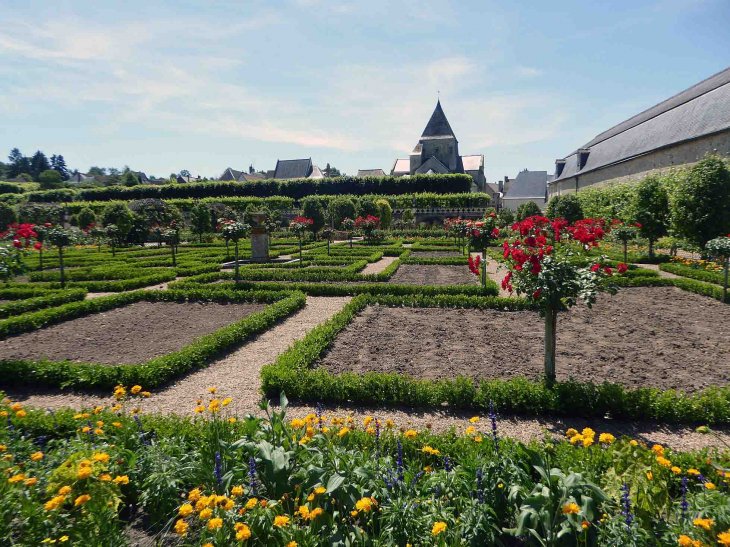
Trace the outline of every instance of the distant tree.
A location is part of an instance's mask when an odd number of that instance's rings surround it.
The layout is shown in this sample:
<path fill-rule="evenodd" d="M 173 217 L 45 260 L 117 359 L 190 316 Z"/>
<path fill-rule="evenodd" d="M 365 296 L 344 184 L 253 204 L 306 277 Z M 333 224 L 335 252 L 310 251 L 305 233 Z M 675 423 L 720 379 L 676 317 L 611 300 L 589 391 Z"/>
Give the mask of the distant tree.
<path fill-rule="evenodd" d="M 57 171 L 61 174 L 62 180 L 65 181 L 69 179 L 70 177 L 65 161 L 62 155 L 53 155 L 51 158 L 51 168 Z"/>
<path fill-rule="evenodd" d="M 77 221 L 79 228 L 84 229 L 88 229 L 90 225 L 96 223 L 96 216 L 92 209 L 88 207 L 83 207 L 79 212 L 77 216 Z"/>
<path fill-rule="evenodd" d="M 332 199 L 329 203 L 328 210 L 328 223 L 332 223 L 334 227 L 339 229 L 343 220 L 347 218 L 355 219 L 356 215 L 356 209 L 355 204 L 352 199 L 343 196 L 339 196 Z"/>
<path fill-rule="evenodd" d="M 17 177 L 25 181 L 26 182 L 33 182 L 33 177 L 29 174 L 26 172 L 22 172 L 24 173 L 20 173 Z"/>
<path fill-rule="evenodd" d="M 335 167 L 331 167 L 329 163 L 328 162 L 325 168 L 324 173 L 327 177 L 331 177 L 344 176 L 344 174 L 340 170 Z"/>
<path fill-rule="evenodd" d="M 117 168 L 113 167 L 109 167 L 107 170 L 108 174 L 111 176 L 117 176 L 121 175 L 121 171 Z"/>
<path fill-rule="evenodd" d="M 126 202 L 118 202 L 116 203 L 111 203 L 104 208 L 102 215 L 102 221 L 104 226 L 107 227 L 111 225 L 114 225 L 121 235 L 122 239 L 128 234 L 132 227 L 133 215 Z"/>
<path fill-rule="evenodd" d="M 130 169 L 129 165 L 124 165 L 122 172 L 122 174 L 125 174 L 131 171 L 131 167 Z"/>
<path fill-rule="evenodd" d="M 40 183 L 41 189 L 48 190 L 63 187 L 63 180 L 61 175 L 58 171 L 51 169 L 47 169 L 40 174 L 38 178 Z"/>
<path fill-rule="evenodd" d="M 7 177 L 8 167 L 5 163 L 0 161 L 0 180 L 4 180 L 4 179 L 9 177 Z"/>
<path fill-rule="evenodd" d="M 532 216 L 541 215 L 542 212 L 537 204 L 533 201 L 529 201 L 520 205 L 517 210 L 516 217 L 517 221 L 521 221 L 527 218 Z"/>
<path fill-rule="evenodd" d="M 633 217 L 638 226 L 640 235 L 649 240 L 649 256 L 653 258 L 654 254 L 653 248 L 654 242 L 667 233 L 670 220 L 669 195 L 666 189 L 657 177 L 647 177 L 638 184 L 636 196 L 633 205 Z"/>
<path fill-rule="evenodd" d="M 18 148 L 13 148 L 9 156 L 9 163 L 7 167 L 7 178 L 11 179 L 19 177 L 23 173 L 29 173 L 31 170 L 31 164 L 30 159 L 24 156 Z"/>
<path fill-rule="evenodd" d="M 584 218 L 581 204 L 576 194 L 569 194 L 562 196 L 556 196 L 549 201 L 547 211 L 547 215 L 550 219 L 563 218 L 572 224 L 573 223 Z"/>
<path fill-rule="evenodd" d="M 17 215 L 13 207 L 4 202 L 0 202 L 0 231 L 5 231 L 8 225 L 10 225 L 18 221 Z"/>
<path fill-rule="evenodd" d="M 88 171 L 87 174 L 91 175 L 100 176 L 106 176 L 107 174 L 107 169 L 105 168 L 100 167 L 96 166 L 91 166 Z"/>
<path fill-rule="evenodd" d="M 707 242 L 719 236 L 730 234 L 730 170 L 725 162 L 717 156 L 709 156 L 697 163 L 690 171 L 684 183 L 675 188 L 672 211 L 674 227 L 678 235 L 704 248 Z"/>
<path fill-rule="evenodd" d="M 42 151 L 38 150 L 31 159 L 31 169 L 30 173 L 34 178 L 34 180 L 38 181 L 41 173 L 51 169 L 51 166 L 48 159 Z"/>
<path fill-rule="evenodd" d="M 389 228 L 392 221 L 392 209 L 388 201 L 383 199 L 381 199 L 376 201 L 376 205 L 378 208 L 378 217 L 380 220 L 379 228 L 384 230 Z"/>
<path fill-rule="evenodd" d="M 302 208 L 302 216 L 310 219 L 314 222 L 308 228 L 314 233 L 315 239 L 319 230 L 323 228 L 325 224 L 324 210 L 322 204 L 318 198 L 314 196 L 307 196 L 301 200 Z"/>
<path fill-rule="evenodd" d="M 179 176 L 185 177 L 189 177 L 191 176 L 189 171 L 185 169 L 180 171 Z"/>
<path fill-rule="evenodd" d="M 408 208 L 406 208 L 403 212 L 401 218 L 402 222 L 409 224 L 413 222 L 415 220 L 415 216 L 412 209 Z"/>
<path fill-rule="evenodd" d="M 209 231 L 211 226 L 211 212 L 209 206 L 202 202 L 196 202 L 192 207 L 190 215 L 192 228 L 193 232 L 199 235 L 200 243 L 202 243 L 203 234 Z"/>
<path fill-rule="evenodd" d="M 357 215 L 364 218 L 370 215 L 377 217 L 378 213 L 378 209 L 375 203 L 375 199 L 371 196 L 367 195 L 360 198 L 357 203 L 357 209 L 356 211 Z"/>
<path fill-rule="evenodd" d="M 139 184 L 139 180 L 135 174 L 131 171 L 126 171 L 122 178 L 122 182 L 123 186 L 128 187 L 135 186 Z"/>

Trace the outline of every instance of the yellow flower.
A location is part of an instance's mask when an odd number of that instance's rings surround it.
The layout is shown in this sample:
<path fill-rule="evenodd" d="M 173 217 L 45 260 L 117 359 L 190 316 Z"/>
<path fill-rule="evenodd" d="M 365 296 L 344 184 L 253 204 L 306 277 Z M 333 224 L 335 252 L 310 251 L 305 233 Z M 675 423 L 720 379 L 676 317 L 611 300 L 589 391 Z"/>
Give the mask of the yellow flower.
<path fill-rule="evenodd" d="M 363 422 L 363 423 L 365 427 L 369 426 L 373 419 L 371 416 L 366 416 Z"/>
<path fill-rule="evenodd" d="M 314 493 L 318 495 L 324 494 L 326 492 L 326 488 L 322 487 L 318 487 L 314 489 Z"/>
<path fill-rule="evenodd" d="M 605 444 L 611 444 L 614 442 L 615 438 L 612 434 L 606 433 L 602 433 L 599 437 L 599 442 Z"/>
<path fill-rule="evenodd" d="M 588 437 L 584 436 L 583 441 L 582 440 L 583 447 L 590 447 L 594 442 L 594 438 L 592 437 Z"/>
<path fill-rule="evenodd" d="M 56 509 L 64 504 L 65 498 L 62 494 L 53 498 L 45 503 L 44 507 L 47 511 L 51 511 Z"/>
<path fill-rule="evenodd" d="M 583 441 L 583 436 L 579 434 L 577 434 L 570 438 L 570 443 L 574 445 L 578 443 Z"/>
<path fill-rule="evenodd" d="M 427 466 L 423 468 L 423 470 L 425 473 L 429 473 L 433 472 L 433 467 L 431 466 Z"/>
<path fill-rule="evenodd" d="M 473 436 L 476 434 L 476 430 L 474 426 L 470 426 L 465 430 L 465 434 L 468 436 Z"/>
<path fill-rule="evenodd" d="M 566 436 L 569 438 L 571 438 L 578 434 L 578 432 L 577 430 L 573 428 L 569 428 L 566 432 Z"/>
<path fill-rule="evenodd" d="M 0 453 L 2 453 L 6 452 L 7 448 L 7 446 L 5 445 L 0 445 Z"/>
<path fill-rule="evenodd" d="M 103 421 L 97 421 L 96 423 L 97 427 L 103 427 L 104 423 Z"/>
<path fill-rule="evenodd" d="M 696 518 L 692 521 L 694 525 L 708 531 L 712 528 L 714 522 L 712 519 L 706 518 L 705 519 L 701 518 Z"/>
<path fill-rule="evenodd" d="M 356 510 L 352 510 L 351 513 L 350 513 L 352 517 L 356 517 L 358 515 L 358 511 Z"/>
<path fill-rule="evenodd" d="M 694 546 L 694 542 L 692 539 L 685 535 L 680 535 L 678 539 L 678 544 L 682 547 L 692 547 Z"/>
<path fill-rule="evenodd" d="M 653 480 L 653 473 L 651 472 L 647 472 L 646 475 L 648 480 Z"/>
<path fill-rule="evenodd" d="M 91 499 L 90 495 L 86 494 L 82 494 L 84 495 L 79 496 L 75 499 L 74 504 L 77 507 L 82 505 L 89 501 Z"/>
<path fill-rule="evenodd" d="M 638 442 L 635 440 L 630 440 L 629 444 L 632 446 L 638 446 Z"/>
<path fill-rule="evenodd" d="M 314 500 L 315 499 L 315 495 L 313 493 L 311 494 L 307 497 L 307 501 L 311 501 L 310 502 Z"/>
<path fill-rule="evenodd" d="M 175 532 L 180 536 L 184 536 L 187 535 L 188 525 L 184 520 L 180 519 L 175 522 L 176 523 L 174 527 Z"/>
<path fill-rule="evenodd" d="M 113 421 L 112 426 L 119 428 L 123 427 L 123 424 L 119 422 L 114 422 Z"/>
<path fill-rule="evenodd" d="M 225 398 L 221 403 L 223 407 L 227 406 L 232 402 L 232 398 L 228 397 L 230 398 Z"/>
<path fill-rule="evenodd" d="M 7 483 L 15 483 L 20 482 L 25 480 L 26 476 L 23 474 L 18 474 L 8 479 Z"/>
<path fill-rule="evenodd" d="M 244 491 L 242 486 L 234 486 L 231 490 L 231 496 L 234 497 L 239 497 L 243 495 Z"/>
<path fill-rule="evenodd" d="M 250 498 L 246 504 L 246 509 L 252 509 L 258 505 L 258 500 L 255 498 Z"/>
<path fill-rule="evenodd" d="M 58 492 L 61 495 L 65 495 L 69 494 L 72 490 L 73 489 L 69 486 L 64 486 L 60 488 Z"/>
<path fill-rule="evenodd" d="M 209 393 L 213 394 L 217 391 L 217 387 L 212 387 L 208 388 Z"/>
<path fill-rule="evenodd" d="M 201 413 L 205 411 L 205 407 L 201 405 L 199 405 L 193 410 L 197 413 Z"/>
<path fill-rule="evenodd" d="M 394 427 L 394 423 L 392 419 L 387 419 L 385 423 L 386 427 L 386 428 L 391 429 Z"/>
<path fill-rule="evenodd" d="M 19 410 L 21 411 L 16 412 L 16 416 L 20 418 L 25 417 L 27 415 L 25 411 L 23 410 Z"/>
<path fill-rule="evenodd" d="M 651 450 L 658 456 L 664 456 L 665 450 L 661 445 L 656 444 L 652 446 Z"/>
<path fill-rule="evenodd" d="M 123 476 L 118 476 L 114 478 L 113 482 L 116 484 L 122 484 L 126 485 L 129 484 L 129 477 L 126 475 L 121 475 Z"/>
<path fill-rule="evenodd" d="M 677 475 L 681 474 L 681 468 L 677 467 L 678 466 L 675 466 L 671 467 L 671 472 Z"/>
<path fill-rule="evenodd" d="M 99 452 L 101 453 L 96 453 L 92 456 L 92 460 L 95 461 L 104 463 L 108 463 L 110 459 L 109 455 L 103 452 Z"/>
<path fill-rule="evenodd" d="M 687 470 L 687 473 L 691 475 L 699 475 L 700 473 L 699 471 L 693 468 L 691 468 Z"/>
<path fill-rule="evenodd" d="M 119 386 L 115 389 L 115 390 L 113 394 L 116 399 L 118 400 L 122 398 L 126 395 L 126 391 L 123 387 Z"/>
<path fill-rule="evenodd" d="M 228 420 L 229 423 L 236 423 L 237 419 L 234 417 L 230 417 Z"/>
<path fill-rule="evenodd" d="M 366 430 L 366 433 L 371 435 L 375 435 L 376 434 L 376 430 L 372 427 L 368 427 Z"/>
<path fill-rule="evenodd" d="M 365 497 L 356 502 L 356 507 L 358 511 L 366 512 L 370 512 L 372 509 L 372 502 L 371 498 Z"/>
<path fill-rule="evenodd" d="M 268 501 L 266 500 L 261 500 L 259 503 L 260 506 L 264 508 L 266 508 L 268 505 Z"/>
<path fill-rule="evenodd" d="M 193 508 L 191 504 L 183 504 L 179 509 L 179 515 L 185 517 L 189 516 L 193 512 Z"/>
<path fill-rule="evenodd" d="M 199 516 L 201 520 L 205 520 L 210 518 L 212 515 L 212 510 L 209 508 L 205 508 L 200 512 Z"/>
<path fill-rule="evenodd" d="M 212 518 L 214 519 L 210 519 L 207 525 L 207 529 L 210 530 L 214 530 L 222 527 L 224 521 L 220 518 Z"/>
<path fill-rule="evenodd" d="M 290 424 L 292 428 L 299 428 L 304 426 L 305 424 L 304 420 L 300 419 L 293 419 Z"/>
<path fill-rule="evenodd" d="M 59 542 L 63 543 L 69 540 L 69 537 L 64 535 L 65 536 L 63 536 L 59 538 Z"/>
<path fill-rule="evenodd" d="M 273 525 L 276 527 L 285 527 L 289 525 L 290 519 L 289 517 L 281 515 L 279 515 L 275 517 Z"/>
<path fill-rule="evenodd" d="M 98 428 L 94 430 L 94 434 L 99 435 L 103 435 L 104 433 L 105 432 L 101 429 L 98 429 Z"/>
<path fill-rule="evenodd" d="M 130 390 L 132 394 L 137 394 L 142 391 L 142 387 L 138 385 L 134 385 Z"/>
<path fill-rule="evenodd" d="M 586 427 L 581 432 L 584 437 L 595 437 L 595 432 L 593 429 Z"/>
<path fill-rule="evenodd" d="M 85 466 L 81 467 L 79 467 L 77 474 L 77 478 L 79 479 L 83 479 L 87 478 L 91 475 L 93 471 L 91 467 Z"/>
<path fill-rule="evenodd" d="M 151 393 L 147 391 L 140 392 L 142 396 L 147 398 L 151 396 Z"/>
<path fill-rule="evenodd" d="M 343 437 L 348 433 L 350 432 L 350 429 L 346 427 L 342 427 L 338 433 L 338 434 L 339 437 Z"/>
<path fill-rule="evenodd" d="M 235 528 L 237 532 L 236 535 L 236 539 L 243 541 L 248 540 L 251 536 L 251 532 L 249 528 L 246 524 L 241 523 L 237 523 Z"/>
<path fill-rule="evenodd" d="M 718 543 L 725 546 L 730 546 L 730 530 L 727 530 L 729 531 L 719 533 L 718 536 Z"/>
<path fill-rule="evenodd" d="M 416 431 L 415 431 L 411 429 L 407 431 L 404 434 L 405 437 L 411 439 L 415 438 L 417 435 Z"/>
<path fill-rule="evenodd" d="M 500 489 L 502 489 L 504 485 L 502 484 L 504 483 L 498 483 L 497 487 Z"/>
<path fill-rule="evenodd" d="M 562 506 L 562 513 L 566 515 L 569 514 L 576 514 L 578 513 L 580 509 L 578 505 L 574 503 L 571 502 Z"/>
<path fill-rule="evenodd" d="M 30 455 L 30 459 L 35 462 L 39 461 L 43 459 L 44 455 L 42 452 L 36 452 Z"/>
<path fill-rule="evenodd" d="M 584 531 L 590 527 L 590 522 L 586 520 L 584 520 L 581 522 L 581 526 Z"/>
<path fill-rule="evenodd" d="M 291 541 L 285 545 L 287 546 L 285 547 L 298 547 L 298 543 L 295 541 Z"/>
<path fill-rule="evenodd" d="M 188 495 L 188 500 L 193 501 L 197 501 L 201 498 L 201 493 L 199 488 L 194 488 L 196 489 L 191 490 Z"/>
<path fill-rule="evenodd" d="M 433 455 L 439 455 L 439 450 L 433 448 L 427 445 L 422 448 L 422 453 L 427 453 Z"/>
<path fill-rule="evenodd" d="M 220 402 L 218 399 L 214 399 L 209 403 L 208 410 L 211 412 L 215 412 L 219 411 L 220 407 Z"/>
<path fill-rule="evenodd" d="M 442 521 L 437 521 L 439 522 L 434 523 L 432 530 L 432 536 L 436 536 L 446 531 L 447 527 L 446 523 Z"/>
<path fill-rule="evenodd" d="M 665 458 L 660 456 L 658 457 L 657 458 L 657 463 L 662 466 L 667 468 L 671 467 L 671 462 Z"/>
<path fill-rule="evenodd" d="M 211 543 L 210 542 L 203 544 L 202 547 L 213 547 L 215 546 Z"/>
<path fill-rule="evenodd" d="M 473 416 L 475 417 L 470 418 L 470 420 L 469 420 L 472 424 L 478 422 L 480 418 L 477 416 Z"/>
<path fill-rule="evenodd" d="M 33 477 L 34 478 L 29 478 L 24 481 L 24 484 L 27 486 L 32 486 L 36 484 L 38 480 L 37 478 Z"/>
<path fill-rule="evenodd" d="M 99 480 L 103 482 L 108 482 L 112 480 L 111 474 L 105 473 L 99 476 Z"/>
<path fill-rule="evenodd" d="M 474 436 L 474 441 L 478 443 L 482 442 L 483 438 L 480 436 L 476 436 L 475 438 Z"/>
<path fill-rule="evenodd" d="M 10 408 L 11 411 L 16 412 L 22 409 L 22 405 L 19 403 L 14 403 Z"/>
<path fill-rule="evenodd" d="M 297 514 L 302 518 L 306 519 L 309 515 L 309 511 L 308 507 L 304 506 L 300 506 L 297 510 Z"/>
<path fill-rule="evenodd" d="M 707 482 L 705 483 L 704 484 L 705 488 L 706 488 L 709 490 L 714 490 L 716 487 L 715 483 Z"/>
<path fill-rule="evenodd" d="M 221 506 L 224 510 L 228 511 L 234 508 L 235 502 L 231 499 L 226 498 L 226 499 Z"/>

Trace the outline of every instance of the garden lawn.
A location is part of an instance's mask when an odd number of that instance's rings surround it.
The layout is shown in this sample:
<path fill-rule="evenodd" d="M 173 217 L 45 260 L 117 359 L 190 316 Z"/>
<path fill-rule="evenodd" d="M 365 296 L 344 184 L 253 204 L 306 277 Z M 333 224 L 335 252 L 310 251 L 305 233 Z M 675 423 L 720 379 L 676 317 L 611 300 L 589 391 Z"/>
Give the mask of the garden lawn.
<path fill-rule="evenodd" d="M 730 377 L 730 308 L 710 299 L 674 288 L 625 288 L 617 296 L 601 295 L 593 310 L 581 305 L 559 315 L 557 334 L 557 380 L 574 379 L 585 382 L 601 383 L 605 381 L 621 384 L 632 389 L 647 387 L 695 392 L 711 385 L 726 386 Z M 454 379 L 459 375 L 476 379 L 509 379 L 518 376 L 537 378 L 543 373 L 543 323 L 538 314 L 530 311 L 509 312 L 493 310 L 417 308 L 366 307 L 338 337 L 318 365 L 333 373 L 354 372 L 398 373 L 424 379 Z"/>

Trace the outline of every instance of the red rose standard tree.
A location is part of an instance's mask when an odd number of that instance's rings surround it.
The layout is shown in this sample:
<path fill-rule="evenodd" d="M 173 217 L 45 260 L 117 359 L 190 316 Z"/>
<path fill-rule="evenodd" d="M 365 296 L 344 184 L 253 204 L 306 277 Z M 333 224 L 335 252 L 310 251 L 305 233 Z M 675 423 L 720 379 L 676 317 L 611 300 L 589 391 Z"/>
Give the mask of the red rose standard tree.
<path fill-rule="evenodd" d="M 35 226 L 31 224 L 20 224 L 15 223 L 8 226 L 6 231 L 0 233 L 0 239 L 10 239 L 13 245 L 8 245 L 4 244 L 0 245 L 0 279 L 8 284 L 13 277 L 23 274 L 27 271 L 27 267 L 23 261 L 23 256 L 32 239 L 37 237 L 35 230 Z M 21 242 L 24 238 L 25 242 Z"/>
<path fill-rule="evenodd" d="M 239 284 L 239 241 L 247 237 L 250 230 L 250 225 L 248 224 L 232 220 L 221 219 L 221 221 L 218 225 L 218 229 L 226 239 L 234 242 L 234 257 L 235 279 L 235 283 Z"/>
<path fill-rule="evenodd" d="M 475 261 L 471 256 L 471 252 L 469 258 L 469 268 L 475 275 L 479 276 L 479 268 L 481 263 L 482 270 L 481 274 L 482 286 L 486 287 L 487 276 L 486 269 L 487 259 L 486 252 L 487 248 L 498 238 L 500 234 L 495 213 L 492 213 L 481 221 L 470 221 L 466 222 L 466 231 L 470 241 L 470 248 L 482 249 L 481 261 L 478 255 Z"/>
<path fill-rule="evenodd" d="M 534 216 L 512 225 L 512 231 L 519 234 L 503 243 L 503 261 L 510 270 L 502 282 L 503 289 L 526 295 L 535 301 L 545 322 L 545 352 L 544 359 L 546 380 L 549 384 L 555 382 L 555 350 L 557 317 L 558 311 L 575 305 L 580 298 L 590 307 L 595 303 L 599 290 L 616 294 L 616 286 L 609 281 L 613 273 L 612 268 L 601 265 L 601 258 L 593 262 L 586 252 L 599 245 L 606 228 L 604 220 L 584 219 L 571 226 L 563 219 L 556 219 L 551 223 L 546 217 Z M 619 264 L 618 273 L 626 272 L 626 264 Z"/>
<path fill-rule="evenodd" d="M 300 268 L 303 268 L 302 247 L 302 242 L 304 234 L 314 223 L 313 219 L 301 216 L 297 216 L 289 223 L 289 230 L 298 236 L 299 244 Z"/>
<path fill-rule="evenodd" d="M 361 216 L 356 219 L 355 223 L 355 227 L 361 229 L 365 238 L 368 242 L 373 236 L 375 232 L 378 228 L 381 220 L 377 217 L 368 214 L 365 218 Z"/>
<path fill-rule="evenodd" d="M 726 237 L 721 237 L 713 239 L 707 242 L 705 248 L 708 253 L 714 256 L 721 258 L 724 268 L 724 279 L 722 299 L 723 303 L 727 302 L 727 295 L 730 255 L 730 234 Z"/>

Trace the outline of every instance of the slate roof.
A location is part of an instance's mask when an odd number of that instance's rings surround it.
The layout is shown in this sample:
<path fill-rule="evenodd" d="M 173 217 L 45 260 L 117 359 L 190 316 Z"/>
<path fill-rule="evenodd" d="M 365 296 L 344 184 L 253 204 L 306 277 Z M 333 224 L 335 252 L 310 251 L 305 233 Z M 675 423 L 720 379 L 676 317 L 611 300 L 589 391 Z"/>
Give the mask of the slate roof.
<path fill-rule="evenodd" d="M 275 169 L 273 178 L 281 180 L 300 178 L 307 178 L 312 172 L 312 164 L 311 157 L 307 159 L 283 160 L 277 160 L 277 164 Z"/>
<path fill-rule="evenodd" d="M 223 173 L 220 178 L 220 180 L 238 180 L 243 172 L 241 171 L 235 170 L 229 167 Z"/>
<path fill-rule="evenodd" d="M 325 176 L 318 166 L 314 165 L 313 164 L 311 173 L 308 177 L 308 178 L 315 179 L 320 179 L 325 178 Z"/>
<path fill-rule="evenodd" d="M 463 167 L 465 171 L 476 171 L 480 170 L 484 163 L 484 155 L 470 155 L 468 156 L 462 156 Z"/>
<path fill-rule="evenodd" d="M 488 186 L 490 190 L 491 189 L 494 194 L 498 194 L 499 192 L 499 185 L 495 183 L 487 183 L 487 188 Z"/>
<path fill-rule="evenodd" d="M 357 175 L 359 177 L 373 176 L 377 176 L 381 177 L 386 176 L 385 172 L 381 169 L 359 169 Z"/>
<path fill-rule="evenodd" d="M 519 173 L 515 179 L 513 179 L 509 188 L 502 198 L 507 199 L 511 199 L 518 198 L 522 199 L 527 198 L 544 199 L 547 186 L 547 171 L 532 171 L 524 170 Z"/>
<path fill-rule="evenodd" d="M 391 172 L 395 174 L 396 173 L 410 173 L 410 159 L 396 159 L 393 166 Z"/>
<path fill-rule="evenodd" d="M 427 125 L 422 134 L 421 138 L 436 137 L 449 137 L 456 138 L 450 125 L 440 104 L 440 100 L 439 100 L 433 113 Z"/>
<path fill-rule="evenodd" d="M 256 173 L 252 174 L 243 172 L 237 180 L 242 181 L 251 181 L 264 180 L 264 177 L 260 174 Z"/>
<path fill-rule="evenodd" d="M 583 169 L 578 169 L 577 150 L 565 158 L 566 162 L 562 173 L 556 180 L 561 180 L 634 158 L 658 149 L 711 134 L 730 129 L 730 67 L 598 135 L 582 147 L 591 149 Z"/>

